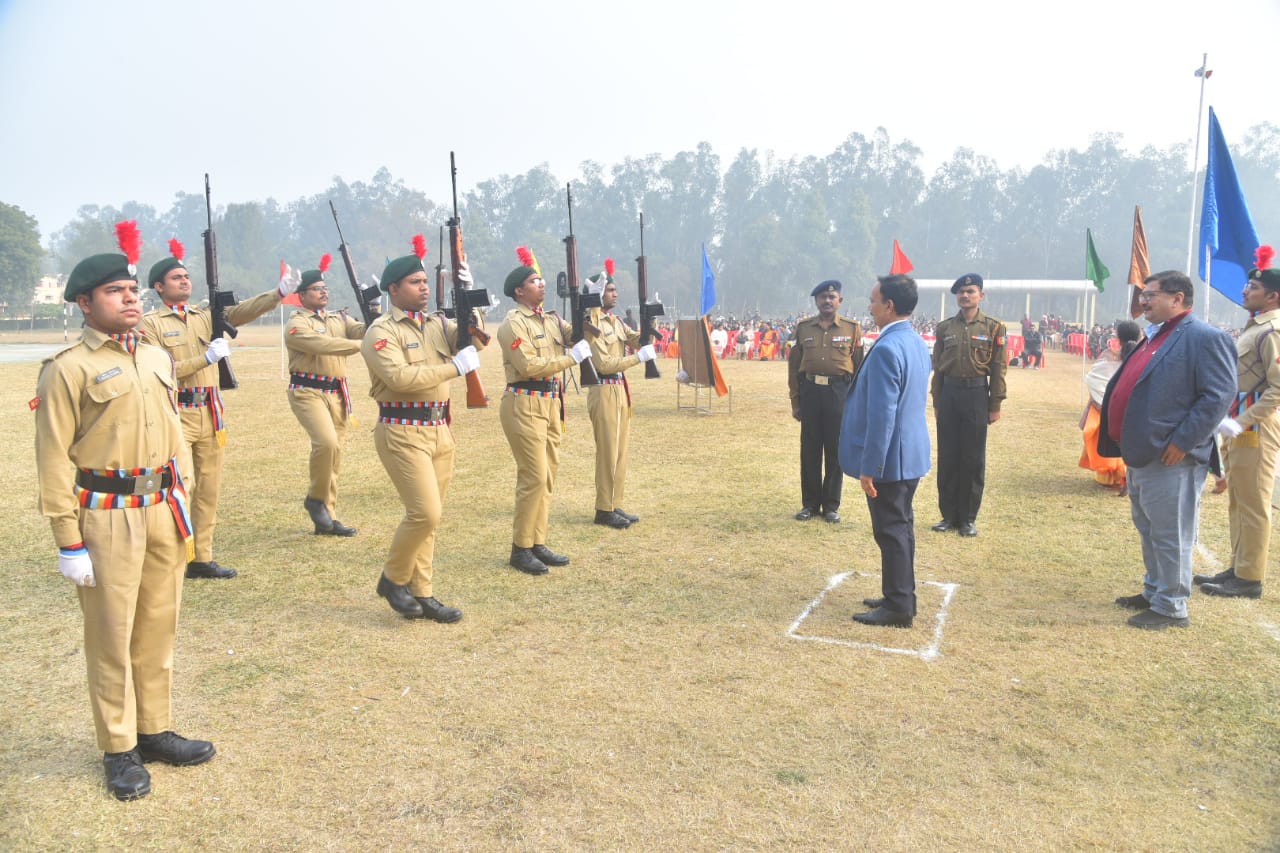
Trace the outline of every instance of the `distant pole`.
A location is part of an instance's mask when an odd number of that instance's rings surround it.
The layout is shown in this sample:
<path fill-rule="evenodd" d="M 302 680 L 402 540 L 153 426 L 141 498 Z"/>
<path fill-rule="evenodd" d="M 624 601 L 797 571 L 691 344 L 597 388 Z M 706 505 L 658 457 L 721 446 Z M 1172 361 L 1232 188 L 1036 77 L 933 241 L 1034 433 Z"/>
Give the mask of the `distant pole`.
<path fill-rule="evenodd" d="M 1195 76 L 1199 77 L 1201 81 L 1195 142 L 1193 153 L 1193 166 L 1191 172 L 1191 181 L 1192 191 L 1190 208 L 1187 258 L 1185 273 L 1189 278 L 1192 270 L 1192 260 L 1195 246 L 1194 231 L 1196 213 L 1197 191 L 1198 158 L 1204 107 L 1205 82 L 1212 73 L 1207 67 L 1207 52 L 1203 56 L 1202 66 L 1195 71 Z"/>

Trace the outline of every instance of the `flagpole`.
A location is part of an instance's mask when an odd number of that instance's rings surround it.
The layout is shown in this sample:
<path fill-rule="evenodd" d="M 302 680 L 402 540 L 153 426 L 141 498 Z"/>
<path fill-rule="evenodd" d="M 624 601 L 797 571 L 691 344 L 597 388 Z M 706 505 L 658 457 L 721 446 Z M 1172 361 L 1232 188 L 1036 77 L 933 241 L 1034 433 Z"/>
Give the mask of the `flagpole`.
<path fill-rule="evenodd" d="M 1190 278 L 1192 267 L 1192 262 L 1195 244 L 1194 234 L 1196 213 L 1197 191 L 1198 158 L 1203 118 L 1205 83 L 1211 72 L 1207 68 L 1207 53 L 1203 53 L 1202 67 L 1196 70 L 1195 75 L 1201 79 L 1195 146 L 1193 150 L 1193 166 L 1191 174 L 1192 195 L 1190 208 L 1188 246 L 1185 274 Z"/>

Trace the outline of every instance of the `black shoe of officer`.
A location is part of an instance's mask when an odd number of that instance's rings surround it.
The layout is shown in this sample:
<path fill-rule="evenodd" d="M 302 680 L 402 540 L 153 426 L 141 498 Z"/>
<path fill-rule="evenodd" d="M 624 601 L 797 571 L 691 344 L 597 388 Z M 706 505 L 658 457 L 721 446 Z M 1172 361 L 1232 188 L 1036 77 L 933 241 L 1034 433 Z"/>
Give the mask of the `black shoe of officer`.
<path fill-rule="evenodd" d="M 974 522 L 966 522 L 959 527 L 959 535 L 963 537 L 974 537 L 978 536 L 978 530 Z"/>
<path fill-rule="evenodd" d="M 1233 566 L 1229 568 L 1213 575 L 1205 575 L 1197 574 L 1193 575 L 1193 584 L 1199 586 L 1207 583 L 1216 584 L 1221 584 L 1236 577 Z"/>
<path fill-rule="evenodd" d="M 613 510 L 615 514 L 623 518 L 633 525 L 640 520 L 639 516 L 625 512 L 624 510 L 615 507 Z"/>
<path fill-rule="evenodd" d="M 325 535 L 341 537 L 352 537 L 358 532 L 355 528 L 343 525 L 340 521 L 334 518 L 327 527 L 316 526 L 315 531 L 315 535 Z"/>
<path fill-rule="evenodd" d="M 139 734 L 137 751 L 143 761 L 159 761 L 175 766 L 190 766 L 200 764 L 209 760 L 217 753 L 212 742 L 201 740 L 194 740 L 183 737 L 172 731 L 165 731 L 157 734 Z"/>
<path fill-rule="evenodd" d="M 823 520 L 829 523 L 840 523 L 841 518 L 838 512 L 834 510 L 828 510 L 823 513 Z"/>
<path fill-rule="evenodd" d="M 532 575 L 544 575 L 548 573 L 548 567 L 533 554 L 531 548 L 521 548 L 513 544 L 509 564 L 520 571 Z"/>
<path fill-rule="evenodd" d="M 378 595 L 385 598 L 394 610 L 407 618 L 417 618 L 423 616 L 423 607 L 405 586 L 394 584 L 383 574 L 379 579 L 376 590 Z"/>
<path fill-rule="evenodd" d="M 552 552 L 545 544 L 534 544 L 530 550 L 534 557 L 549 566 L 564 566 L 570 563 L 569 557 Z"/>
<path fill-rule="evenodd" d="M 815 515 L 815 510 L 809 507 L 804 507 L 794 515 L 796 521 L 807 521 L 812 519 Z"/>
<path fill-rule="evenodd" d="M 943 518 L 943 520 L 931 526 L 930 530 L 934 532 L 947 532 L 956 529 L 956 525 L 954 525 L 949 521 Z"/>
<path fill-rule="evenodd" d="M 594 523 L 598 525 L 608 526 L 615 529 L 624 529 L 630 526 L 630 522 L 625 518 L 621 516 L 613 510 L 596 510 L 594 519 Z"/>
<path fill-rule="evenodd" d="M 423 612 L 423 618 L 446 624 L 458 622 L 462 617 L 462 610 L 445 605 L 434 597 L 416 597 L 417 602 L 421 605 Z"/>
<path fill-rule="evenodd" d="M 308 496 L 304 500 L 304 505 L 313 522 L 317 529 L 330 527 L 333 521 L 324 502 L 318 499 L 315 499 Z"/>
<path fill-rule="evenodd" d="M 141 757 L 135 749 L 117 753 L 104 753 L 103 762 L 107 786 L 111 794 L 118 800 L 126 801 L 140 798 L 150 794 L 150 776 L 143 764 Z"/>
<path fill-rule="evenodd" d="M 236 577 L 238 573 L 235 569 L 219 565 L 216 561 L 211 560 L 207 562 L 199 561 L 188 562 L 184 576 L 189 579 L 228 579 Z"/>

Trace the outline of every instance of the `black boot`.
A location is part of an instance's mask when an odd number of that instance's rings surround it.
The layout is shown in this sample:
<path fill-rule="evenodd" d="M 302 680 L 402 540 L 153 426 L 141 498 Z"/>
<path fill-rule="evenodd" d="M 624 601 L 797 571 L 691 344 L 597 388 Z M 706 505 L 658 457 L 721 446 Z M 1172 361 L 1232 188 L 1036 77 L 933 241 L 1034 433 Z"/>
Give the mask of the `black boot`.
<path fill-rule="evenodd" d="M 616 529 L 624 529 L 630 526 L 630 522 L 612 510 L 596 510 L 594 520 L 594 524 L 606 526 Z"/>
<path fill-rule="evenodd" d="M 327 529 L 332 525 L 333 521 L 324 502 L 318 499 L 315 499 L 308 496 L 304 500 L 304 506 L 308 512 L 318 532 L 322 528 Z"/>
<path fill-rule="evenodd" d="M 548 567 L 533 554 L 530 548 L 521 548 L 513 544 L 509 564 L 522 572 L 532 575 L 543 575 L 548 573 Z"/>
<path fill-rule="evenodd" d="M 533 556 L 548 566 L 564 566 L 570 563 L 569 557 L 552 552 L 545 544 L 534 544 L 530 550 Z"/>
<path fill-rule="evenodd" d="M 615 514 L 623 518 L 633 525 L 641 519 L 638 516 L 628 513 L 621 509 L 615 507 L 613 511 Z"/>
<path fill-rule="evenodd" d="M 150 793 L 150 775 L 143 765 L 141 757 L 136 748 L 125 752 L 115 753 L 104 753 L 103 761 L 107 787 L 118 800 L 126 801 L 140 798 Z"/>
<path fill-rule="evenodd" d="M 214 745 L 208 741 L 187 739 L 170 730 L 155 734 L 139 734 L 137 750 L 143 761 L 159 761 L 175 766 L 188 766 L 200 764 L 212 758 L 216 753 Z"/>
<path fill-rule="evenodd" d="M 228 579 L 236 577 L 238 573 L 234 568 L 220 566 L 216 561 L 211 560 L 207 562 L 199 561 L 188 562 L 184 576 L 189 579 Z"/>
<path fill-rule="evenodd" d="M 421 605 L 424 618 L 447 624 L 459 621 L 463 615 L 461 610 L 445 605 L 434 597 L 416 597 L 417 602 Z"/>
<path fill-rule="evenodd" d="M 339 520 L 333 519 L 327 528 L 322 528 L 317 524 L 315 531 L 315 535 L 325 535 L 343 537 L 352 537 L 358 532 L 355 528 L 343 525 Z"/>
<path fill-rule="evenodd" d="M 380 577 L 376 590 L 379 596 L 386 598 L 392 609 L 408 618 L 415 618 L 423 616 L 423 607 L 412 595 L 406 586 L 394 584 L 383 573 Z"/>

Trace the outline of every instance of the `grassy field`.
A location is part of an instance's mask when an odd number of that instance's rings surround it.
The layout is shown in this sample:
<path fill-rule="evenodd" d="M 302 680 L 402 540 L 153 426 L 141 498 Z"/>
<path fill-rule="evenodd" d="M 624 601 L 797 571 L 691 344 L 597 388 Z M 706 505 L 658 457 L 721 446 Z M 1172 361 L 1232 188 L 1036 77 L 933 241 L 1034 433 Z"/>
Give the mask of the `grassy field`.
<path fill-rule="evenodd" d="M 1 533 L 0 679 L 14 691 L 0 709 L 0 847 L 11 849 L 197 849 L 352 850 L 427 847 L 455 850 L 1000 849 L 1263 850 L 1280 848 L 1280 613 L 1273 580 L 1261 602 L 1192 597 L 1190 629 L 1150 633 L 1129 628 L 1112 598 L 1140 590 L 1141 560 L 1127 505 L 1079 469 L 1080 362 L 1052 353 L 1045 371 L 1012 371 L 1005 417 L 990 431 L 987 497 L 973 541 L 928 532 L 938 513 L 932 475 L 918 492 L 918 580 L 957 584 L 934 660 L 858 646 L 796 641 L 787 630 L 837 573 L 854 572 L 815 607 L 800 632 L 850 642 L 922 649 L 932 640 L 942 589 L 922 584 L 917 627 L 904 631 L 856 626 L 848 616 L 878 589 L 878 558 L 859 489 L 847 482 L 843 524 L 798 523 L 798 426 L 790 419 L 783 363 L 724 363 L 733 394 L 732 414 L 678 411 L 672 361 L 659 381 L 636 380 L 628 509 L 644 519 L 626 532 L 593 526 L 592 442 L 584 397 L 572 396 L 548 543 L 574 562 L 539 579 L 508 569 L 514 467 L 497 419 L 500 353 L 483 353 L 482 376 L 495 405 L 454 414 L 460 453 L 436 553 L 436 596 L 466 612 L 457 626 L 401 620 L 373 592 L 401 508 L 374 451 L 367 371 L 351 360 L 359 423 L 347 436 L 338 517 L 360 529 L 352 541 L 313 537 L 303 507 L 307 441 L 287 408 L 275 333 L 250 329 L 232 353 L 242 388 L 227 395 L 230 441 L 215 556 L 242 573 L 233 582 L 188 581 L 178 642 L 174 703 L 180 732 L 214 740 L 220 754 L 200 768 L 152 766 L 153 795 L 125 805 L 106 794 L 86 696 L 80 614 L 71 588 L 57 573 L 48 523 L 37 514 L 30 411 L 38 364 L 0 365 L 0 480 L 13 508 Z M 1209 569 L 1226 551 L 1226 498 L 1205 495 L 1201 536 Z"/>

